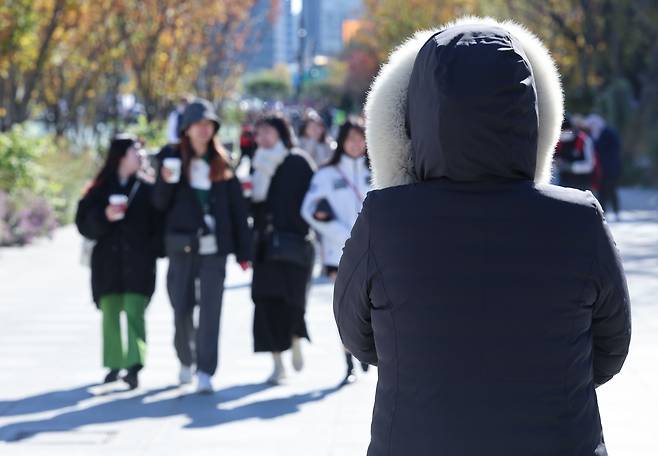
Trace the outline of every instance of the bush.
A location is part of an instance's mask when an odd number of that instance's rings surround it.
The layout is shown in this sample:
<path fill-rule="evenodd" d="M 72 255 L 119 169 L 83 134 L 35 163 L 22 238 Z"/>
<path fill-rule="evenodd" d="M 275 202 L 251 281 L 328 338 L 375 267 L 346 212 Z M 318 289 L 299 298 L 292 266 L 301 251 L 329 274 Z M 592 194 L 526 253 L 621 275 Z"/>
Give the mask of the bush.
<path fill-rule="evenodd" d="M 146 117 L 147 116 L 142 115 L 137 118 L 137 123 L 129 125 L 127 129 L 128 132 L 133 134 L 145 141 L 147 147 L 151 148 L 153 147 L 162 146 L 167 143 L 167 133 L 164 122 L 153 121 L 149 122 Z"/>
<path fill-rule="evenodd" d="M 20 125 L 17 125 L 8 132 L 0 135 L 0 190 L 10 191 L 16 188 L 30 188 L 34 186 L 37 173 L 36 164 L 36 160 L 44 150 L 46 144 L 42 139 L 36 138 L 32 135 L 28 134 L 27 129 Z"/>
<path fill-rule="evenodd" d="M 56 225 L 68 223 L 72 220 L 73 212 L 83 186 L 95 168 L 92 154 L 88 151 L 76 151 L 65 138 L 56 138 L 50 134 L 36 131 L 24 125 L 16 125 L 8 132 L 0 134 L 0 245 L 25 244 L 37 237 L 51 234 Z"/>
<path fill-rule="evenodd" d="M 58 226 L 55 213 L 47 200 L 28 191 L 20 191 L 10 195 L 0 190 L 0 245 L 24 245 L 39 237 L 52 235 L 53 230 Z"/>
<path fill-rule="evenodd" d="M 292 92 L 292 86 L 290 80 L 290 76 L 287 70 L 283 65 L 270 70 L 262 70 L 248 76 L 245 83 L 245 90 L 248 95 L 259 98 L 263 100 L 282 100 L 288 98 Z"/>

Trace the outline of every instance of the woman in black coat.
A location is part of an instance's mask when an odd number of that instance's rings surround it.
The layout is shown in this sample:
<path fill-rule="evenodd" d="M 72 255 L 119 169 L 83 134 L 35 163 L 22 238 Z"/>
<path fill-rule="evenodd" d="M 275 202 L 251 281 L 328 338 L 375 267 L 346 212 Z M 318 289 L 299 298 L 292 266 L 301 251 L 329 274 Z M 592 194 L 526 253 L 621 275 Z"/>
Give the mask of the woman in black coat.
<path fill-rule="evenodd" d="M 334 312 L 343 343 L 358 359 L 379 366 L 369 455 L 522 456 L 585 456 L 606 455 L 595 390 L 620 371 L 631 341 L 629 299 L 622 265 L 596 199 L 588 192 L 546 185 L 563 112 L 559 77 L 547 50 L 533 34 L 515 24 L 469 18 L 440 30 L 419 33 L 394 53 L 373 84 L 366 108 L 368 146 L 376 189 L 369 194 L 343 252 L 334 293 Z"/>
<path fill-rule="evenodd" d="M 252 298 L 255 304 L 254 327 L 255 352 L 272 352 L 275 368 L 267 382 L 278 385 L 286 376 L 280 353 L 292 348 L 293 368 L 298 371 L 304 368 L 300 342 L 302 338 L 309 339 L 305 321 L 305 309 L 314 260 L 313 244 L 309 241 L 309 226 L 299 213 L 314 171 L 312 161 L 303 150 L 293 149 L 290 128 L 282 117 L 272 116 L 261 119 L 256 125 L 256 140 L 259 147 L 254 156 L 252 181 L 254 189 L 252 193 L 256 247 L 252 288 Z"/>
<path fill-rule="evenodd" d="M 121 369 L 127 368 L 128 372 L 124 379 L 132 389 L 138 386 L 138 371 L 143 367 L 146 347 L 146 336 L 144 316 L 145 309 L 154 291 L 159 238 L 159 216 L 151 202 L 152 185 L 140 179 L 137 174 L 141 166 L 140 145 L 135 138 L 128 136 L 119 136 L 112 140 L 105 164 L 78 205 L 76 224 L 81 234 L 95 243 L 91 257 L 91 277 L 93 298 L 103 315 L 103 363 L 110 370 L 104 382 L 115 381 Z M 128 336 L 127 353 L 123 350 L 120 322 L 121 311 L 127 315 Z"/>
<path fill-rule="evenodd" d="M 179 379 L 181 383 L 190 383 L 192 379 L 192 366 L 196 363 L 197 391 L 201 393 L 211 393 L 213 389 L 211 380 L 217 369 L 220 320 L 227 254 L 234 253 L 243 270 L 250 266 L 252 237 L 247 220 L 247 205 L 242 193 L 241 185 L 231 169 L 224 151 L 214 138 L 221 126 L 212 106 L 207 100 L 198 99 L 188 104 L 182 116 L 179 132 L 181 136 L 180 144 L 165 147 L 159 154 L 160 170 L 154 189 L 154 205 L 165 213 L 165 246 L 169 262 L 167 289 L 175 315 L 175 348 L 181 365 Z M 193 327 L 193 309 L 198 304 L 200 308 L 198 328 Z"/>

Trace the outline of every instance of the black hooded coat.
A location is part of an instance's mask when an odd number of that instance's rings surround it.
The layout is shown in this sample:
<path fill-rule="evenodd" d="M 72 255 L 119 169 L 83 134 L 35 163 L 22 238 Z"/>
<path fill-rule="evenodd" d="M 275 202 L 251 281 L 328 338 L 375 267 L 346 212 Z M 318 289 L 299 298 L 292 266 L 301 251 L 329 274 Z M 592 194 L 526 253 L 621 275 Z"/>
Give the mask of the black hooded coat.
<path fill-rule="evenodd" d="M 629 298 L 621 262 L 597 201 L 590 193 L 535 183 L 539 159 L 549 164 L 553 144 L 538 152 L 538 138 L 544 136 L 540 106 L 543 94 L 535 85 L 537 68 L 533 68 L 520 41 L 502 24 L 475 21 L 460 24 L 428 36 L 418 46 L 401 115 L 404 120 L 403 133 L 410 142 L 410 176 L 407 185 L 390 186 L 384 179 L 395 160 L 379 158 L 384 154 L 369 145 L 378 190 L 370 192 L 343 252 L 335 288 L 334 312 L 344 346 L 360 360 L 378 366 L 378 380 L 368 456 L 584 456 L 605 455 L 595 387 L 610 380 L 623 366 L 630 340 Z M 376 81 L 368 102 L 369 136 L 381 134 L 375 109 L 387 105 L 379 100 L 393 95 Z M 390 69 L 384 68 L 382 77 L 390 77 Z"/>

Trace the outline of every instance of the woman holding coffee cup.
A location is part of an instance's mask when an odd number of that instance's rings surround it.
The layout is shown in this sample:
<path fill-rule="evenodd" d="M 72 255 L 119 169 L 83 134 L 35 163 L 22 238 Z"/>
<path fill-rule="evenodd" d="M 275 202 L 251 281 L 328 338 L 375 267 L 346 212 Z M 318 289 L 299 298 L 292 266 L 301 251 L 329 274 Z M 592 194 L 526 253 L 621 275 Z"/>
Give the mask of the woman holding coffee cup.
<path fill-rule="evenodd" d="M 211 379 L 217 369 L 219 328 L 227 254 L 234 253 L 242 268 L 247 270 L 251 256 L 251 234 L 247 220 L 247 208 L 240 183 L 232 171 L 223 148 L 215 139 L 220 123 L 210 102 L 198 98 L 186 107 L 179 126 L 180 143 L 166 146 L 158 155 L 161 165 L 154 189 L 154 205 L 166 213 L 165 230 L 165 247 L 169 260 L 167 288 L 175 316 L 175 333 L 174 344 L 180 363 L 179 381 L 182 385 L 192 381 L 192 366 L 196 364 L 197 392 L 210 394 L 213 390 Z M 197 303 L 200 308 L 198 328 L 194 328 L 193 311 Z"/>
<path fill-rule="evenodd" d="M 91 278 L 93 299 L 102 312 L 103 350 L 103 363 L 109 370 L 105 378 L 105 383 L 116 381 L 122 369 L 127 369 L 127 374 L 122 379 L 133 389 L 138 386 L 138 373 L 143 368 L 146 348 L 145 310 L 155 288 L 156 260 L 159 250 L 159 216 L 152 203 L 152 186 L 138 175 L 142 165 L 140 152 L 141 146 L 135 137 L 120 134 L 112 140 L 105 163 L 79 203 L 76 218 L 76 224 L 81 234 L 95 242 L 91 257 Z M 126 313 L 128 334 L 127 352 L 123 347 L 120 320 L 121 312 Z"/>

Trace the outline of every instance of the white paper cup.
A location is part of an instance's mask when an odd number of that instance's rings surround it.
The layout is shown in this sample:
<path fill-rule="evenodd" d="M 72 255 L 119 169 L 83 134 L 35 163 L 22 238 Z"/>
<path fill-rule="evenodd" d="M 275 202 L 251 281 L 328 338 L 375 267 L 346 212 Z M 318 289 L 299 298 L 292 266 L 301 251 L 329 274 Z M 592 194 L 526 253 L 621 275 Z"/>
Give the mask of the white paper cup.
<path fill-rule="evenodd" d="M 163 166 L 169 170 L 172 174 L 171 178 L 167 182 L 171 183 L 175 183 L 179 182 L 181 174 L 181 159 L 174 157 L 168 157 L 163 160 Z"/>
<path fill-rule="evenodd" d="M 122 214 L 120 218 L 121 220 L 125 215 L 127 208 L 128 200 L 128 196 L 121 194 L 114 194 L 109 196 L 109 204 L 121 210 Z"/>

